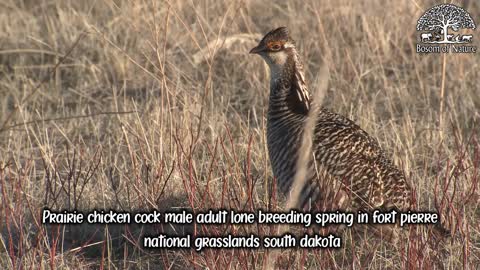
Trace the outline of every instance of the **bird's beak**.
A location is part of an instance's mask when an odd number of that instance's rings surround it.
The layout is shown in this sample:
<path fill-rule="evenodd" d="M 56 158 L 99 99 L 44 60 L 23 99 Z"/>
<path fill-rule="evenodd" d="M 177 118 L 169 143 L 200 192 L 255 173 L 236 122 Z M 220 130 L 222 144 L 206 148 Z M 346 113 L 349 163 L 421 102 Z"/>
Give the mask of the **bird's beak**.
<path fill-rule="evenodd" d="M 249 53 L 252 54 L 257 54 L 261 52 L 265 49 L 264 46 L 263 47 L 260 43 L 259 45 L 251 49 Z"/>

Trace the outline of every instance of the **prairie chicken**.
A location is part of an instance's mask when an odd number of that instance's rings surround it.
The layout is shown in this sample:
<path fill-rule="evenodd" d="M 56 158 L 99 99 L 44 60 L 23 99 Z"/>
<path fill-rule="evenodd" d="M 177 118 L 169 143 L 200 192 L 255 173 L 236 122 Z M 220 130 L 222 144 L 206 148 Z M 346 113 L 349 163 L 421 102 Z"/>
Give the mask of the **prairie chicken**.
<path fill-rule="evenodd" d="M 311 159 L 307 166 L 307 180 L 300 197 L 297 207 L 306 208 L 310 202 L 323 206 L 324 210 L 349 210 L 396 209 L 404 211 L 411 207 L 411 188 L 402 172 L 388 159 L 375 139 L 370 136 L 350 119 L 321 108 L 315 125 Z M 269 66 L 271 74 L 269 104 L 267 119 L 267 136 L 268 150 L 274 175 L 281 190 L 286 194 L 290 190 L 296 170 L 296 163 L 306 120 L 313 101 L 310 96 L 305 80 L 303 69 L 294 42 L 285 26 L 269 32 L 250 52 L 261 56 Z"/>

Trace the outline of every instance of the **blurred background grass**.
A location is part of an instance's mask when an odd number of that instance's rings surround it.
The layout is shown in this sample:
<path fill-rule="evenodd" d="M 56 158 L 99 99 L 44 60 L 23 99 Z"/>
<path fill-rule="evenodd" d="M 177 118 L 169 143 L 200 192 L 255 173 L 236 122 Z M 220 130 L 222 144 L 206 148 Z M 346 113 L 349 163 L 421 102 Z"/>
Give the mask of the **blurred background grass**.
<path fill-rule="evenodd" d="M 351 118 L 378 140 L 405 172 L 415 188 L 419 209 L 435 210 L 435 198 L 444 205 L 440 208 L 453 212 L 454 230 L 459 235 L 443 245 L 441 253 L 422 246 L 426 237 L 396 246 L 366 240 L 360 244 L 352 240 L 341 250 L 308 252 L 295 250 L 284 251 L 292 267 L 309 269 L 357 267 L 366 268 L 423 268 L 434 263 L 446 268 L 473 267 L 480 262 L 480 207 L 479 178 L 480 60 L 478 54 L 416 54 L 415 49 L 419 33 L 415 29 L 417 19 L 437 1 L 387 1 L 373 0 L 351 1 L 125 1 L 28 1 L 4 0 L 0 4 L 0 174 L 2 195 L 0 264 L 8 268 L 29 267 L 46 267 L 66 269 L 109 267 L 122 268 L 182 268 L 238 269 L 262 267 L 265 251 L 230 251 L 214 250 L 199 254 L 187 251 L 146 251 L 121 227 L 62 227 L 52 231 L 38 224 L 41 208 L 70 209 L 114 208 L 127 211 L 160 208 L 188 207 L 193 209 L 228 208 L 247 210 L 258 208 L 282 209 L 271 189 L 272 179 L 265 142 L 265 119 L 269 89 L 268 70 L 261 59 L 247 54 L 265 32 L 279 26 L 288 26 L 299 48 L 311 88 L 315 90 L 317 74 L 322 62 L 327 63 L 331 76 L 324 105 L 333 111 Z M 452 1 L 465 8 L 479 24 L 480 6 L 476 1 Z M 479 46 L 480 35 L 477 29 L 473 31 L 473 45 Z M 227 227 L 225 231 L 247 230 Z M 226 259 L 234 254 L 237 259 Z M 174 231 L 179 228 L 161 228 Z"/>

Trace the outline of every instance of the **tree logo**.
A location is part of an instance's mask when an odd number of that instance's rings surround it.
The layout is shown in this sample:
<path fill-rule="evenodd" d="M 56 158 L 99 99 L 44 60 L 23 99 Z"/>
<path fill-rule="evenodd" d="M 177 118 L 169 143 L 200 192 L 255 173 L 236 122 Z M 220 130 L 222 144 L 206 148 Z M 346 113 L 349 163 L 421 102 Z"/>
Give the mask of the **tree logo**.
<path fill-rule="evenodd" d="M 449 52 L 472 53 L 476 52 L 476 46 L 466 45 L 473 42 L 473 35 L 469 34 L 455 33 L 462 29 L 475 29 L 476 27 L 475 23 L 469 13 L 462 8 L 451 4 L 443 4 L 432 7 L 428 10 L 417 20 L 416 31 L 422 31 L 419 36 L 421 44 L 417 44 L 417 52 L 425 53 L 436 52 L 441 52 L 445 53 Z M 423 44 L 430 44 L 428 45 L 421 45 Z"/>

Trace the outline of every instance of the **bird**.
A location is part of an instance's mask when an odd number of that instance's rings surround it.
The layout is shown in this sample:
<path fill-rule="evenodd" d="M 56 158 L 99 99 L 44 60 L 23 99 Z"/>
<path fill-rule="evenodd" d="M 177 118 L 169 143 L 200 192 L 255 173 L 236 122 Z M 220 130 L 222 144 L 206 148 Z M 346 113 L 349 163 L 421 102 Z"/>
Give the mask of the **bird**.
<path fill-rule="evenodd" d="M 407 211 L 413 204 L 412 189 L 403 172 L 397 168 L 376 140 L 353 121 L 341 115 L 322 107 L 318 112 L 313 132 L 311 157 L 307 165 L 306 180 L 301 192 L 297 207 L 309 210 L 316 206 L 329 211 L 337 210 L 352 211 L 392 210 Z M 296 169 L 296 161 L 298 157 L 305 125 L 315 100 L 313 99 L 305 78 L 303 66 L 295 43 L 286 27 L 280 27 L 267 33 L 249 53 L 261 56 L 270 69 L 270 89 L 267 116 L 267 147 L 273 174 L 281 191 L 286 195 L 291 189 Z"/>

